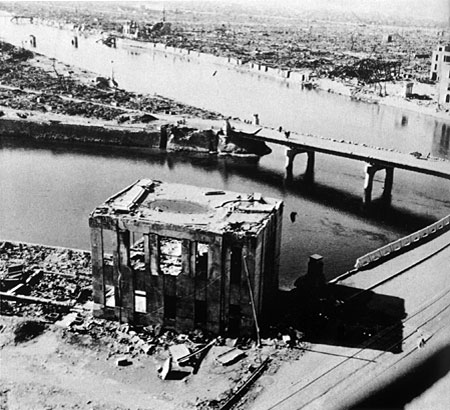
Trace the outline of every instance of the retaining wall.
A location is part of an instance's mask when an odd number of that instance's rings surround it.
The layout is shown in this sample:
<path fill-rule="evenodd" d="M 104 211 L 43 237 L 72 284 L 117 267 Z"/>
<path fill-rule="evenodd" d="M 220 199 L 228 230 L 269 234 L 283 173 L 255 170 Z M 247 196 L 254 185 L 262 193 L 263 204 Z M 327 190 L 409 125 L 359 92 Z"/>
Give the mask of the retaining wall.
<path fill-rule="evenodd" d="M 35 140 L 87 143 L 102 144 L 120 146 L 151 148 L 158 148 L 159 146 L 161 133 L 159 127 L 151 129 L 124 127 L 111 127 L 107 125 L 103 126 L 99 125 L 60 123 L 55 121 L 45 122 L 9 119 L 0 119 L 0 136 L 18 137 Z"/>
<path fill-rule="evenodd" d="M 162 53 L 183 56 L 188 56 L 194 58 L 200 62 L 215 64 L 225 66 L 238 67 L 251 72 L 255 72 L 259 74 L 273 78 L 300 84 L 310 81 L 310 70 L 295 71 L 291 70 L 270 67 L 261 63 L 255 62 L 251 62 L 243 63 L 243 60 L 237 57 L 231 57 L 217 56 L 207 53 L 169 46 L 159 43 L 144 42 L 127 40 L 121 40 L 123 44 L 128 46 L 157 51 Z"/>

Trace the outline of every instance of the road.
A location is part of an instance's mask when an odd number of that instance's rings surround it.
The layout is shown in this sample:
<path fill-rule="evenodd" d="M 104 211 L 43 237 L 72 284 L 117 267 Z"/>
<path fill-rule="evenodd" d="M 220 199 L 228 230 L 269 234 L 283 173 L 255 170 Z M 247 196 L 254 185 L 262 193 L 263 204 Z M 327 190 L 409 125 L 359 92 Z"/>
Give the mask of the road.
<path fill-rule="evenodd" d="M 343 409 L 389 383 L 399 375 L 411 370 L 420 362 L 428 358 L 442 348 L 448 346 L 449 332 L 447 324 L 450 316 L 450 230 L 435 239 L 371 269 L 365 270 L 343 280 L 338 284 L 359 289 L 364 289 L 401 270 L 406 272 L 372 290 L 379 295 L 391 296 L 397 300 L 403 300 L 406 315 L 401 321 L 401 332 L 397 340 L 402 349 L 399 353 L 371 348 L 370 341 L 377 339 L 375 334 L 369 341 L 369 345 L 364 349 L 343 346 L 315 344 L 299 360 L 282 366 L 277 373 L 276 379 L 262 378 L 260 383 L 265 387 L 257 399 L 249 408 L 261 410 L 276 409 Z M 442 405 L 442 409 L 449 408 L 450 398 L 442 397 L 436 401 Z M 421 339 L 427 343 L 420 347 Z"/>

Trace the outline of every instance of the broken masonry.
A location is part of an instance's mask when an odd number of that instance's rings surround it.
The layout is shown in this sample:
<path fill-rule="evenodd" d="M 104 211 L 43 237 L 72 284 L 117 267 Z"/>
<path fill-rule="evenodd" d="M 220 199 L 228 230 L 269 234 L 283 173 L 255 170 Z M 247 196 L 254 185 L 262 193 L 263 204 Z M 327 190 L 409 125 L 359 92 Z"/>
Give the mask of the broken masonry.
<path fill-rule="evenodd" d="M 94 316 L 141 325 L 161 325 L 181 332 L 197 328 L 216 334 L 223 333 L 243 335 L 258 333 L 259 325 L 265 321 L 278 288 L 278 273 L 283 205 L 282 201 L 264 197 L 260 194 L 242 194 L 142 179 L 113 196 L 92 212 L 89 221 L 91 231 Z"/>

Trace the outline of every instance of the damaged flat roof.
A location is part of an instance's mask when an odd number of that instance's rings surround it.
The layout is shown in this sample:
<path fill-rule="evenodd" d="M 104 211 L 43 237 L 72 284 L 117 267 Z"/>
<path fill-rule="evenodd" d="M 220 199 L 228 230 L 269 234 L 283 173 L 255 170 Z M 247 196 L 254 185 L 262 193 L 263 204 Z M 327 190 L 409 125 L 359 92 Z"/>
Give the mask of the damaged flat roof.
<path fill-rule="evenodd" d="M 282 201 L 276 199 L 264 197 L 259 193 L 247 194 L 203 188 L 187 185 L 167 183 L 149 179 L 141 179 L 108 199 L 104 204 L 96 208 L 91 215 L 91 218 L 113 219 L 128 225 L 139 225 L 184 226 L 212 233 L 222 233 L 230 231 L 254 234 L 260 230 L 273 212 L 282 206 Z"/>

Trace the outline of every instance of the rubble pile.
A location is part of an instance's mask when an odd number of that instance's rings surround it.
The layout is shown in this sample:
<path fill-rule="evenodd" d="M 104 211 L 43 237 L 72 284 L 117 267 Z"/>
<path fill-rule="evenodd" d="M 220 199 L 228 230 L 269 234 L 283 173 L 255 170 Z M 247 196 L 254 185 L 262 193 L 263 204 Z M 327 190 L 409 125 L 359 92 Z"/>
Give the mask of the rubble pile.
<path fill-rule="evenodd" d="M 198 329 L 182 334 L 158 325 L 140 326 L 93 317 L 91 295 L 91 262 L 89 252 L 4 241 L 0 243 L 0 279 L 2 295 L 6 295 L 26 284 L 27 290 L 22 289 L 13 296 L 50 301 L 54 303 L 36 303 L 6 298 L 1 300 L 1 315 L 23 316 L 21 325 L 16 328 L 14 336 L 16 343 L 32 339 L 49 328 L 56 330 L 66 344 L 97 351 L 96 356 L 101 351 L 111 366 L 138 368 L 144 363 L 154 363 L 153 375 L 168 383 L 172 380 L 182 380 L 189 384 L 197 373 L 200 380 L 210 381 L 218 377 L 223 378 L 224 391 L 208 396 L 198 397 L 195 407 L 201 409 L 219 409 L 228 402 L 242 399 L 242 392 L 250 389 L 262 372 L 274 374 L 282 362 L 296 360 L 303 354 L 305 346 L 302 333 L 289 328 L 271 327 L 258 344 L 251 338 L 214 336 Z M 66 310 L 54 305 L 58 302 L 70 302 Z M 140 252 L 143 243 L 138 241 L 132 252 Z M 247 397 L 257 393 L 260 387 L 256 386 Z M 173 253 L 174 244 L 168 244 Z"/>
<path fill-rule="evenodd" d="M 101 341 L 108 346 L 109 357 L 126 355 L 131 359 L 141 355 L 150 355 L 154 354 L 159 355 L 171 346 L 182 344 L 188 346 L 192 350 L 211 342 L 212 338 L 197 330 L 187 334 L 178 334 L 170 330 L 165 330 L 158 326 L 133 326 L 129 324 L 106 320 L 104 319 L 93 318 L 91 312 L 89 312 L 78 309 L 75 314 L 71 313 L 65 324 L 66 329 L 65 336 L 69 339 L 74 339 L 73 334 L 85 334 L 94 340 Z"/>
<path fill-rule="evenodd" d="M 0 105 L 14 109 L 45 112 L 51 112 L 61 114 L 66 114 L 76 116 L 82 116 L 88 118 L 97 118 L 107 120 L 112 120 L 127 112 L 116 108 L 109 107 L 87 102 L 78 102 L 71 100 L 65 100 L 59 96 L 52 95 L 47 93 L 40 95 L 19 90 L 0 90 Z"/>
<path fill-rule="evenodd" d="M 1 299 L 1 313 L 19 316 L 39 317 L 52 321 L 57 320 L 64 311 L 64 306 L 52 302 L 66 302 L 70 305 L 74 305 L 78 302 L 85 302 L 91 298 L 91 276 L 90 253 L 60 248 L 53 248 L 42 246 L 8 242 L 1 242 L 0 247 L 0 291 L 20 297 L 21 295 L 46 301 L 50 303 L 33 303 L 25 301 Z"/>
<path fill-rule="evenodd" d="M 149 22 L 164 20 L 154 25 L 171 24 L 171 29 L 163 32 L 155 31 L 147 38 L 170 46 L 241 59 L 243 63 L 250 61 L 276 68 L 289 69 L 312 69 L 317 77 L 325 77 L 338 67 L 356 65 L 359 61 L 369 58 L 401 62 L 403 78 L 424 79 L 428 76 L 430 64 L 430 51 L 435 45 L 439 29 L 434 22 L 425 21 L 420 24 L 409 21 L 383 21 L 381 16 L 360 16 L 353 13 L 340 13 L 324 10 L 304 14 L 288 8 L 268 14 L 262 9 L 242 5 L 231 8 L 226 5 L 177 5 L 176 10 L 166 10 L 163 17 L 160 11 L 141 6 L 136 14 L 137 6 L 105 7 L 99 4 L 92 8 L 44 6 L 39 9 L 38 17 L 47 24 L 79 28 L 86 33 L 97 34 L 107 32 L 119 36 L 124 32 L 124 21 L 132 20 L 136 26 L 148 26 Z M 27 3 L 14 3 L 3 8 L 18 14 L 36 14 L 36 10 Z"/>

